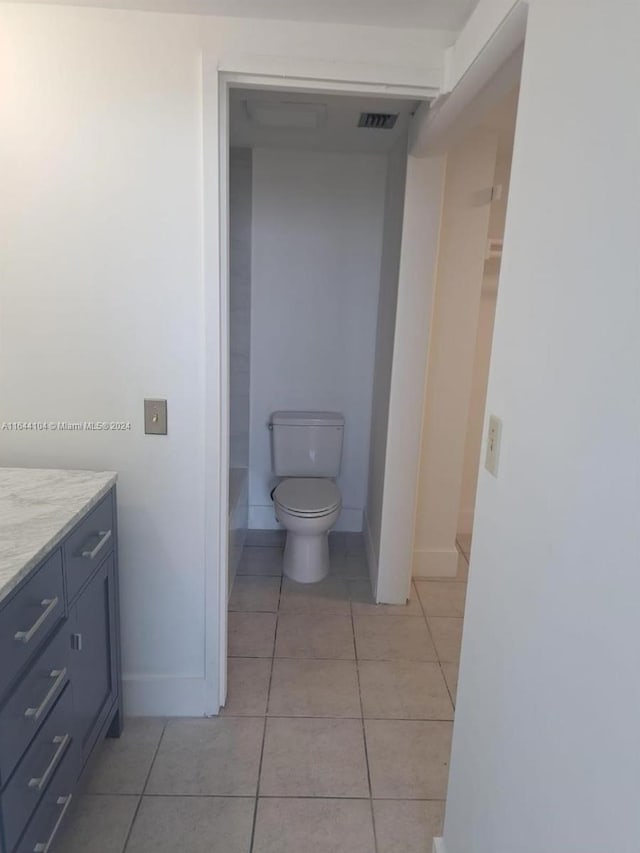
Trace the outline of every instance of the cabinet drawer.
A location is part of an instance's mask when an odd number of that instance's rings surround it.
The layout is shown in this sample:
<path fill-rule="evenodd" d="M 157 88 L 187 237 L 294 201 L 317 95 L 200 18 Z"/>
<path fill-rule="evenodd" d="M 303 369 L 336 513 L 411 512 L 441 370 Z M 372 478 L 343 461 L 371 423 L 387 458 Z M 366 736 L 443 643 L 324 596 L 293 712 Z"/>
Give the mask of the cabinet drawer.
<path fill-rule="evenodd" d="M 2 796 L 2 820 L 4 827 L 6 850 L 12 850 L 54 775 L 72 744 L 72 731 L 73 713 L 70 687 L 67 686 L 39 731 L 13 775 Z"/>
<path fill-rule="evenodd" d="M 72 743 L 63 756 L 24 834 L 15 849 L 15 853 L 45 853 L 45 851 L 56 851 L 55 841 L 61 834 L 70 808 L 78 774 L 78 754 L 75 743 Z"/>
<path fill-rule="evenodd" d="M 5 783 L 27 747 L 36 735 L 45 718 L 62 692 L 69 679 L 70 635 L 68 623 L 66 622 L 36 660 L 24 677 L 16 686 L 12 694 L 0 710 L 0 783 Z"/>
<path fill-rule="evenodd" d="M 61 549 L 57 549 L 0 612 L 0 659 L 2 663 L 0 670 L 0 697 L 19 672 L 42 645 L 42 641 L 49 635 L 63 617 L 64 613 L 64 600 Z"/>
<path fill-rule="evenodd" d="M 114 550 L 114 518 L 113 495 L 111 491 L 80 523 L 68 537 L 63 545 L 68 599 L 70 602 L 80 590 L 106 555 Z"/>

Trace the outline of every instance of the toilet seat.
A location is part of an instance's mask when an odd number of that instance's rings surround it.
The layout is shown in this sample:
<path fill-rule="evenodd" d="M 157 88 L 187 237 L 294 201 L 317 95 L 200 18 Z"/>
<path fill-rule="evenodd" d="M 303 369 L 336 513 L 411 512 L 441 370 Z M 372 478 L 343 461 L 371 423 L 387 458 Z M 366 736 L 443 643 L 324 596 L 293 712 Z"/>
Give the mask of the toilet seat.
<path fill-rule="evenodd" d="M 341 506 L 341 493 L 333 481 L 323 478 L 289 478 L 280 483 L 273 492 L 274 500 L 281 508 L 292 515 L 304 518 L 317 518 L 328 515 Z"/>

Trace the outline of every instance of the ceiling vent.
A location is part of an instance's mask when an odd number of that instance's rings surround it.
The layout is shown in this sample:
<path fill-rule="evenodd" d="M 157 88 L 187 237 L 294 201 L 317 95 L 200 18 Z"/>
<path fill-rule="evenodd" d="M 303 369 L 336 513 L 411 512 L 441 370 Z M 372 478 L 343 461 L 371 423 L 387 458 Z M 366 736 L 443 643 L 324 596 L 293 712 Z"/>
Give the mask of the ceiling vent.
<path fill-rule="evenodd" d="M 358 124 L 358 128 L 379 129 L 393 129 L 399 114 L 366 112 L 361 114 Z"/>

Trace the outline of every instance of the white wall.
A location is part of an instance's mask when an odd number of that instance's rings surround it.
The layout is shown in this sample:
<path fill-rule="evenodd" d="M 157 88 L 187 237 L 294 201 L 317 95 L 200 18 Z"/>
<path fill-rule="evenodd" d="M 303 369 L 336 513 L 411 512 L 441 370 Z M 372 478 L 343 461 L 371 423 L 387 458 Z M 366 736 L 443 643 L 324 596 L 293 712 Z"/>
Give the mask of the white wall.
<path fill-rule="evenodd" d="M 303 24 L 17 4 L 1 4 L 0 105 L 0 225 L 3 236 L 0 317 L 0 404 L 2 420 L 93 418 L 132 420 L 132 431 L 124 434 L 0 433 L 1 458 L 5 464 L 110 468 L 120 471 L 119 482 L 123 656 L 127 709 L 131 712 L 200 714 L 205 709 L 205 533 L 217 508 L 210 506 L 205 519 L 204 437 L 214 446 L 219 437 L 205 407 L 205 304 L 215 309 L 218 301 L 204 292 L 203 253 L 216 237 L 203 231 L 202 53 L 213 67 L 415 86 L 439 84 L 448 34 L 386 28 Z M 169 398 L 169 435 L 165 438 L 143 436 L 142 401 L 146 395 Z M 213 178 L 211 208 L 217 212 L 216 186 Z M 217 316 L 210 316 L 208 327 L 216 329 Z M 218 269 L 214 249 L 209 268 Z M 215 135 L 215 117 L 207 124 Z"/>
<path fill-rule="evenodd" d="M 444 157 L 415 158 L 410 156 L 407 160 L 407 168 L 396 316 L 396 331 L 394 335 L 386 446 L 385 473 L 380 539 L 375 593 L 378 603 L 406 603 L 410 588 L 414 525 L 415 516 L 413 511 L 418 479 L 416 460 L 419 455 L 428 339 L 438 247 L 444 177 Z"/>
<path fill-rule="evenodd" d="M 418 577 L 455 576 L 458 562 L 456 539 L 469 401 L 472 381 L 475 343 L 491 204 L 491 189 L 494 177 L 497 146 L 497 135 L 482 128 L 469 134 L 448 153 L 438 260 L 438 268 L 429 341 L 429 355 L 424 396 L 424 411 L 414 541 L 413 574 Z"/>
<path fill-rule="evenodd" d="M 638 619 L 640 531 L 638 522 L 640 502 L 640 329 L 638 224 L 639 219 L 637 79 L 639 79 L 636 4 L 536 0 L 530 5 L 487 407 L 504 420 L 499 475 L 480 474 L 444 837 L 447 853 L 637 853 L 640 834 L 640 731 L 640 623 Z"/>
<path fill-rule="evenodd" d="M 466 424 L 466 431 L 457 532 L 466 535 L 472 534 L 479 465 L 485 462 L 480 458 L 483 438 L 484 417 L 494 323 L 498 282 L 498 274 L 485 271 L 480 298 L 474 356 L 471 389 Z M 496 265 L 498 261 L 491 261 L 490 265 Z"/>
<path fill-rule="evenodd" d="M 386 156 L 294 151 L 255 148 L 253 159 L 253 243 L 252 278 L 250 526 L 257 528 L 276 527 L 270 492 L 273 486 L 268 421 L 273 410 L 335 410 L 345 414 L 345 426 L 342 466 L 338 480 L 344 507 L 336 529 L 361 530 L 366 497 L 375 342 L 387 160 Z"/>
<path fill-rule="evenodd" d="M 468 412 L 457 531 L 463 534 L 472 534 L 479 465 L 484 463 L 480 458 L 483 434 L 485 408 L 500 266 L 500 259 L 489 259 L 485 264 L 476 334 L 472 381 Z M 512 155 L 512 133 L 508 133 L 507 144 L 500 142 L 498 148 L 494 184 L 502 188 L 502 196 L 492 202 L 489 220 L 489 239 L 503 239 L 508 197 L 509 179 Z"/>
<path fill-rule="evenodd" d="M 376 587 L 380 545 L 391 379 L 397 303 L 407 160 L 407 140 L 405 135 L 389 153 L 385 192 L 379 295 L 377 313 L 371 418 L 371 433 L 367 495 L 364 525 L 372 582 Z"/>

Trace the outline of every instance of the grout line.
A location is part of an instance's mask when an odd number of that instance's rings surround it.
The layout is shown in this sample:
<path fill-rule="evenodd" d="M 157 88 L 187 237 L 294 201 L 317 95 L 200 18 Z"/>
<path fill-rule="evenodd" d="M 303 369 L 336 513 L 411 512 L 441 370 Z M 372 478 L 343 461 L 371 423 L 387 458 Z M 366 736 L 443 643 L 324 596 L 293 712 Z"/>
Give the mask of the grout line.
<path fill-rule="evenodd" d="M 260 786 L 264 754 L 265 748 L 269 706 L 275 659 L 275 650 L 277 638 L 278 624 L 278 614 L 282 595 L 283 577 L 281 574 L 280 584 L 278 594 L 278 611 L 276 611 L 276 622 L 274 631 L 269 681 L 267 689 L 267 699 L 264 716 L 262 743 L 259 762 L 252 825 L 249 849 L 249 853 L 252 853 L 254 846 L 258 807 L 260 794 Z"/>
<path fill-rule="evenodd" d="M 269 714 L 265 715 L 261 714 L 233 714 L 225 715 L 223 719 L 237 719 L 242 720 L 257 719 L 261 719 L 266 716 L 270 719 L 313 720 L 319 720 L 350 721 L 363 719 L 367 721 L 398 722 L 452 722 L 451 718 L 438 716 L 416 717 L 387 717 L 363 715 L 364 714 L 345 716 L 325 715 L 314 713 L 316 714 Z M 198 720 L 203 718 L 193 718 L 191 719 Z"/>
<path fill-rule="evenodd" d="M 371 817 L 375 852 L 378 853 L 378 845 L 375 822 L 373 800 L 370 765 L 368 752 L 362 696 L 360 680 L 359 663 L 355 633 L 355 623 L 352 603 L 350 600 L 350 605 L 352 629 L 352 634 L 356 658 L 355 663 L 358 694 L 360 709 L 361 722 L 366 771 L 369 794 L 370 813 Z"/>
<path fill-rule="evenodd" d="M 318 800 L 341 800 L 367 802 L 372 798 L 372 802 L 382 801 L 401 802 L 405 801 L 420 802 L 445 802 L 445 798 L 423 798 L 406 796 L 398 797 L 383 796 L 371 798 L 365 796 L 358 797 L 354 796 L 326 795 L 319 796 L 298 794 L 261 794 L 259 799 Z M 212 800 L 225 799 L 256 800 L 256 796 L 239 794 L 215 794 L 193 793 L 160 793 L 156 794 L 146 794 L 144 799 L 170 799 L 174 798 L 187 799 L 208 799 Z M 126 796 L 128 795 L 99 795 L 102 796 Z M 87 795 L 91 796 L 100 796 L 98 795 Z"/>
<path fill-rule="evenodd" d="M 437 663 L 441 661 L 436 654 L 436 658 L 402 658 L 364 657 L 356 658 L 355 656 L 350 658 L 342 657 L 325 657 L 321 656 L 311 657 L 299 657 L 284 655 L 275 655 L 276 660 L 313 661 L 340 661 L 345 662 L 358 660 L 370 662 L 403 663 Z M 252 655 L 230 655 L 229 659 L 271 660 L 271 655 L 258 656 Z M 460 661 L 450 660 L 444 660 L 441 662 L 450 663 L 457 663 Z"/>
<path fill-rule="evenodd" d="M 128 830 L 122 850 L 122 853 L 126 853 L 127 848 L 133 831 L 148 784 L 167 726 L 166 718 L 164 724 L 147 773 L 145 779 L 131 823 Z"/>
<path fill-rule="evenodd" d="M 446 677 L 443 667 L 443 663 L 449 663 L 445 661 L 442 661 L 436 647 L 434 639 L 426 612 L 420 596 L 416 589 L 418 601 L 423 613 L 425 622 L 431 641 L 436 652 L 438 665 L 448 694 L 451 702 L 455 718 L 455 702 Z"/>

